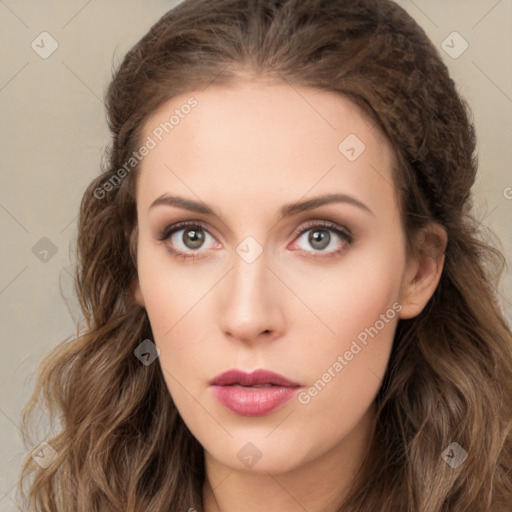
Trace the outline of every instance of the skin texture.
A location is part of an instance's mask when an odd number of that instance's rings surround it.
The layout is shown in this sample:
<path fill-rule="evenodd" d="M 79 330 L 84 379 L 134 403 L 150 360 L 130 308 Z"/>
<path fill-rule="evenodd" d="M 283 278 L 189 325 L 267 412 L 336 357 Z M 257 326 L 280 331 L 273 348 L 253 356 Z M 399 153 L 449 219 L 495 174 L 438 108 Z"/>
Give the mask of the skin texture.
<path fill-rule="evenodd" d="M 155 112 L 145 125 L 144 140 L 192 95 L 199 103 L 142 160 L 137 184 L 138 238 L 138 280 L 134 296 L 146 308 L 160 355 L 158 360 L 170 393 L 185 423 L 205 449 L 207 479 L 204 486 L 205 510 L 332 511 L 342 503 L 346 490 L 368 447 L 375 418 L 373 404 L 387 366 L 398 319 L 418 315 L 436 288 L 444 259 L 428 256 L 406 257 L 405 240 L 392 179 L 393 156 L 385 139 L 354 104 L 342 96 L 311 88 L 246 82 L 231 86 L 216 86 L 175 97 Z M 261 368 L 272 370 L 302 384 L 302 396 L 331 368 L 331 380 L 305 404 L 295 397 L 273 412 L 262 417 L 243 417 L 230 412 L 216 400 L 207 381 L 233 367 L 249 372 Z M 363 203 L 370 211 L 349 203 L 331 203 L 278 220 L 282 206 L 330 193 L 345 194 Z M 204 245 L 185 245 L 186 226 L 161 242 L 160 232 L 181 221 L 195 221 L 204 225 Z M 332 369 L 361 333 L 387 314 L 387 322 L 367 342 L 339 372 Z M 206 203 L 217 215 L 209 215 L 163 204 L 149 208 L 164 193 Z M 366 149 L 352 162 L 338 147 L 349 134 L 356 134 Z M 446 244 L 445 232 L 434 224 L 421 237 L 424 248 Z M 309 231 L 298 234 L 300 227 L 328 220 L 353 235 L 351 244 L 328 228 L 308 226 Z M 257 448 L 248 448 L 261 458 L 250 468 L 236 455 L 249 442 Z M 264 251 L 250 264 L 237 251 L 238 246 L 253 252 L 258 245 Z M 317 230 L 331 238 L 325 248 L 307 238 Z M 185 260 L 175 256 L 169 246 L 196 256 Z"/>

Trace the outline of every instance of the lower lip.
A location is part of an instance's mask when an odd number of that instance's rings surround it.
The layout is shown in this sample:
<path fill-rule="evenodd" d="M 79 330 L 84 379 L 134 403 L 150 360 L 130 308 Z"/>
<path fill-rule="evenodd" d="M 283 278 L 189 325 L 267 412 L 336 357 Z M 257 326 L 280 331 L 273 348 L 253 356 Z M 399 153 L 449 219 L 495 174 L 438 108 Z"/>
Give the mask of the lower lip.
<path fill-rule="evenodd" d="M 297 393 L 297 388 L 281 386 L 261 387 L 262 388 L 248 387 L 244 387 L 236 385 L 230 385 L 228 386 L 212 386 L 214 394 L 221 404 L 222 404 L 233 413 L 244 416 L 260 416 L 268 414 L 275 410 L 293 397 Z"/>

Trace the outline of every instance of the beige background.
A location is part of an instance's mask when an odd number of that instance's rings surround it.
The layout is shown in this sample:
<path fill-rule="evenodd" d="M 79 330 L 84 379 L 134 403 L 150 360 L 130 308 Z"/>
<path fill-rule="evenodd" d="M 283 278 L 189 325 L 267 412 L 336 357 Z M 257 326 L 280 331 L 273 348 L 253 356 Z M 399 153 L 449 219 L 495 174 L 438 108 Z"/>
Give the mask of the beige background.
<path fill-rule="evenodd" d="M 71 294 L 70 247 L 76 235 L 76 218 L 80 199 L 86 186 L 98 172 L 102 151 L 109 141 L 101 98 L 111 76 L 111 68 L 163 13 L 175 5 L 176 1 L 152 0 L 143 2 L 106 0 L 30 1 L 0 0 L 0 44 L 2 59 L 0 70 L 0 169 L 0 234 L 2 242 L 2 257 L 0 269 L 0 310 L 2 326 L 0 369 L 0 512 L 17 511 L 14 501 L 17 469 L 26 451 L 19 437 L 19 413 L 33 385 L 33 373 L 43 355 L 64 338 L 73 335 L 78 310 Z M 421 24 L 440 51 L 463 95 L 471 105 L 479 138 L 480 174 L 476 190 L 476 209 L 482 222 L 496 232 L 510 263 L 512 248 L 511 222 L 512 206 L 512 0 L 400 0 L 400 4 Z M 500 290 L 508 318 L 512 319 L 512 274 L 508 270 Z M 443 50 L 444 39 L 458 54 L 467 40 L 468 49 L 454 59 Z M 54 53 L 45 59 L 39 55 L 52 48 L 49 36 L 39 36 L 45 30 L 59 44 Z M 30 45 L 39 43 L 38 54 Z M 67 303 L 59 291 L 59 280 Z M 455 30 L 462 38 L 450 36 Z"/>

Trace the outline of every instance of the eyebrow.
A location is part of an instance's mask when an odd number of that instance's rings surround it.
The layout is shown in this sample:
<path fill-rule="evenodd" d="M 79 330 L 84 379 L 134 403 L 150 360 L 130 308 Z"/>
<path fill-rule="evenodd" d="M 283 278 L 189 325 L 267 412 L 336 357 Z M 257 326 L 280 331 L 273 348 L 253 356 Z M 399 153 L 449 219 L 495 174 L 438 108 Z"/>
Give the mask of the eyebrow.
<path fill-rule="evenodd" d="M 375 216 L 371 209 L 359 200 L 349 195 L 340 193 L 332 193 L 285 205 L 281 209 L 278 216 L 278 220 L 306 211 L 314 209 L 327 204 L 336 203 L 343 203 L 353 205 L 370 214 Z M 153 201 L 149 208 L 149 210 L 159 205 L 174 206 L 198 213 L 209 215 L 218 216 L 213 209 L 202 202 L 181 197 L 164 194 Z"/>

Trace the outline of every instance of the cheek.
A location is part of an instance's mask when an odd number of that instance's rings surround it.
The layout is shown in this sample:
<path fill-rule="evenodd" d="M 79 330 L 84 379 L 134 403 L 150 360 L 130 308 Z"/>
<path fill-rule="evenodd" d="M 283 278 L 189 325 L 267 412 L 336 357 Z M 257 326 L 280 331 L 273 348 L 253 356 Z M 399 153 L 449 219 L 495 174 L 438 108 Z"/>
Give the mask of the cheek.
<path fill-rule="evenodd" d="M 154 339 L 152 340 L 160 350 L 158 360 L 168 391 L 182 418 L 190 430 L 196 433 L 197 425 L 205 424 L 204 409 L 198 405 L 203 400 L 208 378 L 208 359 L 204 359 L 205 353 L 202 341 L 205 336 L 204 322 L 198 320 L 202 307 L 207 306 L 206 302 L 201 302 L 208 290 L 207 286 L 190 287 L 190 280 L 174 276 L 170 278 L 163 269 L 167 268 L 171 275 L 176 273 L 176 267 L 141 264 L 139 268 L 139 278 L 147 312 L 149 318 Z"/>
<path fill-rule="evenodd" d="M 330 304 L 323 318 L 335 334 L 330 333 L 318 324 L 316 330 L 316 342 L 313 348 L 303 340 L 301 354 L 291 365 L 296 368 L 303 368 L 305 386 L 297 396 L 297 410 L 300 421 L 276 432 L 274 442 L 285 444 L 288 438 L 302 439 L 306 436 L 310 453 L 321 453 L 330 450 L 332 446 L 356 430 L 373 402 L 380 388 L 389 360 L 401 304 L 396 303 L 393 283 L 380 283 L 388 285 L 375 288 L 369 285 L 345 288 L 346 294 L 330 295 L 337 301 L 336 305 Z"/>
<path fill-rule="evenodd" d="M 315 282 L 315 288 L 307 289 L 310 280 L 301 281 L 305 286 L 296 292 L 302 297 L 307 297 L 307 303 L 318 319 L 313 320 L 311 316 L 297 315 L 295 332 L 309 333 L 300 337 L 302 344 L 300 355 L 294 358 L 293 366 L 303 368 L 307 360 L 307 369 L 304 375 L 309 387 L 298 398 L 300 403 L 311 411 L 317 411 L 311 417 L 313 421 L 323 421 L 326 416 L 320 412 L 329 409 L 334 417 L 349 423 L 359 418 L 372 402 L 379 388 L 388 363 L 401 305 L 398 301 L 405 258 L 398 240 L 387 249 L 380 247 L 379 258 L 373 248 L 359 252 L 350 259 Z"/>
<path fill-rule="evenodd" d="M 140 287 L 144 300 L 144 304 L 150 320 L 153 334 L 157 340 L 171 337 L 177 325 L 187 322 L 188 316 L 192 314 L 195 305 L 205 297 L 215 280 L 216 272 L 210 272 L 202 276 L 188 267 L 182 268 L 172 258 L 164 248 L 144 241 L 139 241 L 138 254 L 138 278 Z"/>
<path fill-rule="evenodd" d="M 405 262 L 405 255 L 403 251 L 400 236 L 395 236 L 396 240 L 391 240 L 387 248 L 385 241 L 381 243 L 369 244 L 365 248 L 348 254 L 337 264 L 320 270 L 303 264 L 283 266 L 282 270 L 284 282 L 294 283 L 293 292 L 304 301 L 313 315 L 307 313 L 296 315 L 294 322 L 303 322 L 302 328 L 311 331 L 315 329 L 324 341 L 323 346 L 329 346 L 333 350 L 342 350 L 347 342 L 357 336 L 361 331 L 372 326 L 389 310 L 385 325 L 395 319 L 396 311 L 392 307 L 400 296 L 401 285 Z M 325 351 L 317 351 L 320 359 Z"/>
<path fill-rule="evenodd" d="M 211 310 L 212 288 L 222 274 L 216 271 L 195 272 L 189 268 L 184 269 L 171 260 L 166 251 L 159 247 L 153 247 L 149 244 L 140 243 L 138 255 L 138 278 L 147 314 L 149 318 L 154 339 L 152 340 L 158 347 L 160 351 L 159 361 L 166 381 L 173 398 L 178 398 L 183 393 L 179 383 L 195 395 L 208 380 L 208 360 L 204 361 L 205 353 L 204 342 L 212 331 L 212 318 L 207 319 L 206 315 L 212 316 Z"/>

